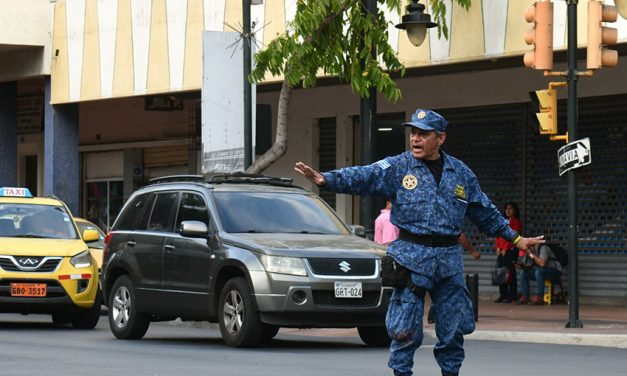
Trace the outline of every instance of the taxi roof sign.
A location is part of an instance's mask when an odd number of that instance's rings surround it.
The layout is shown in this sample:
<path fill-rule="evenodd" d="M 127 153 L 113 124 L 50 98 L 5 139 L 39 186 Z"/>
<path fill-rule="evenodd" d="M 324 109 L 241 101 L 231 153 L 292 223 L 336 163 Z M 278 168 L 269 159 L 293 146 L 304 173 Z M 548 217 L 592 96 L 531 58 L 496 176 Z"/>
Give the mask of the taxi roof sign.
<path fill-rule="evenodd" d="M 29 189 L 28 188 L 12 187 L 0 187 L 0 197 L 24 197 L 31 198 L 33 197 Z"/>

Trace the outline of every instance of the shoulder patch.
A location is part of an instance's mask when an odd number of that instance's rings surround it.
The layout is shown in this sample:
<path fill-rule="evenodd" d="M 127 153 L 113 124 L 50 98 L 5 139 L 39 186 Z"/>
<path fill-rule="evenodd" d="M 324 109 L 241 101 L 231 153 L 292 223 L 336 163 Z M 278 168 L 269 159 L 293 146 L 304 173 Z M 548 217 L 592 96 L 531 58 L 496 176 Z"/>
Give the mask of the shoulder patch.
<path fill-rule="evenodd" d="M 385 170 L 386 169 L 392 166 L 390 164 L 387 160 L 384 159 L 377 162 L 376 163 L 379 167 Z"/>

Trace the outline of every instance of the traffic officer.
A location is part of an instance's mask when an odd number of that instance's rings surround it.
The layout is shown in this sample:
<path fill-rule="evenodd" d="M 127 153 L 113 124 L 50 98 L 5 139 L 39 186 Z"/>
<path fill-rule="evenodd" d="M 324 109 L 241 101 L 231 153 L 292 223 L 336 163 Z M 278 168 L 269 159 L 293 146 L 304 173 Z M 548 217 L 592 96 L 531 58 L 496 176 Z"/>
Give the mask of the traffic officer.
<path fill-rule="evenodd" d="M 387 332 L 392 340 L 388 365 L 397 376 L 412 375 L 413 357 L 423 339 L 422 324 L 425 292 L 429 292 L 432 299 L 438 341 L 434 349 L 434 356 L 444 375 L 457 375 L 464 358 L 463 335 L 475 331 L 472 303 L 463 277 L 463 261 L 458 239 L 466 216 L 483 232 L 491 236 L 500 236 L 511 241 L 523 250 L 533 245 L 544 243 L 543 236 L 526 238 L 513 231 L 498 210 L 481 190 L 477 178 L 466 164 L 440 150 L 446 138 L 445 132 L 448 122 L 435 111 L 418 109 L 412 116 L 411 121 L 402 124 L 410 129 L 410 150 L 396 156 L 386 158 L 370 165 L 343 168 L 321 174 L 302 162 L 296 163 L 295 170 L 317 185 L 331 191 L 356 195 L 381 195 L 392 199 L 391 222 L 400 229 L 399 238 L 389 245 L 387 252 L 399 263 L 411 271 L 412 288 L 396 288 L 393 293 L 386 317 Z"/>

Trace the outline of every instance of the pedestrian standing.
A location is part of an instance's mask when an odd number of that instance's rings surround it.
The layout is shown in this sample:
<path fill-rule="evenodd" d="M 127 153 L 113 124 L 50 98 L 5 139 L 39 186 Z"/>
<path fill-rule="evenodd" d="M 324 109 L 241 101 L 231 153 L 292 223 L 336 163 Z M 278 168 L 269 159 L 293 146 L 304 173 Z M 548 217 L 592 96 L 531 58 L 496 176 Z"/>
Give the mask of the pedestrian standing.
<path fill-rule="evenodd" d="M 410 127 L 410 150 L 396 156 L 386 158 L 370 165 L 343 168 L 322 174 L 301 162 L 296 163 L 295 170 L 317 185 L 334 192 L 361 195 L 377 194 L 392 199 L 391 222 L 401 229 L 399 238 L 390 244 L 387 251 L 398 263 L 411 271 L 412 288 L 395 288 L 387 311 L 386 324 L 391 340 L 389 366 L 396 376 L 412 375 L 414 353 L 423 341 L 424 296 L 428 290 L 432 298 L 435 314 L 436 333 L 438 341 L 434 349 L 434 356 L 444 375 L 457 375 L 464 359 L 463 335 L 472 333 L 475 327 L 472 304 L 464 280 L 462 255 L 458 239 L 466 216 L 482 231 L 492 236 L 500 236 L 514 243 L 521 249 L 544 242 L 543 237 L 525 238 L 510 228 L 506 220 L 481 190 L 475 174 L 461 161 L 445 153 L 440 149 L 446 138 L 447 120 L 432 110 L 417 110 L 404 126 Z"/>
<path fill-rule="evenodd" d="M 391 223 L 390 219 L 391 209 L 392 204 L 390 200 L 386 198 L 386 204 L 385 208 L 381 210 L 380 214 L 375 220 L 374 227 L 374 241 L 379 244 L 387 246 L 398 237 L 399 233 L 399 229 L 395 225 Z"/>

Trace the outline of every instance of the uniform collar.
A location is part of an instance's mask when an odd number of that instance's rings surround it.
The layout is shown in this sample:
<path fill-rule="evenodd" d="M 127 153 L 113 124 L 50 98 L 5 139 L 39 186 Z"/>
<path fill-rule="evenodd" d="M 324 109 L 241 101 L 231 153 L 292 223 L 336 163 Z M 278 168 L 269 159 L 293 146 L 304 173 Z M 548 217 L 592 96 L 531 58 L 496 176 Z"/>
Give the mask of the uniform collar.
<path fill-rule="evenodd" d="M 413 157 L 411 151 L 407 151 L 406 154 L 409 160 L 409 168 L 427 168 L 424 162 L 417 158 Z M 450 158 L 444 151 L 440 150 L 441 157 L 444 158 L 443 170 L 455 170 L 454 166 Z"/>

